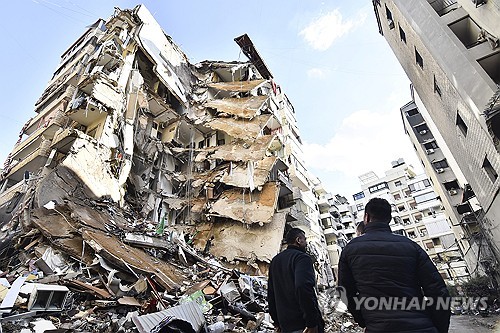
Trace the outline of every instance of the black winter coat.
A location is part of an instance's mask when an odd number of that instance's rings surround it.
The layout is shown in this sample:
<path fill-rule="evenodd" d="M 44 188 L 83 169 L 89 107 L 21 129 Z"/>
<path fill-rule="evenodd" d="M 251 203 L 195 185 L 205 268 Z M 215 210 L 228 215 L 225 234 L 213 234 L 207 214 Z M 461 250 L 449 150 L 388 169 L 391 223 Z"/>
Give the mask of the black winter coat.
<path fill-rule="evenodd" d="M 352 239 L 343 249 L 339 262 L 339 286 L 344 287 L 347 293 L 349 311 L 353 314 L 355 320 L 363 327 L 367 326 L 367 332 L 448 332 L 449 322 L 451 313 L 449 309 L 442 306 L 449 298 L 449 294 L 443 279 L 426 253 L 418 244 L 403 236 L 392 234 L 388 224 L 381 222 L 370 222 L 366 226 L 364 235 Z M 441 299 L 441 306 L 421 306 L 424 295 L 437 304 L 437 298 Z M 392 302 L 397 299 L 397 306 L 382 304 L 381 299 Z M 360 303 L 361 297 L 372 298 L 371 301 Z M 363 305 L 356 307 L 355 296 L 358 303 Z"/>
<path fill-rule="evenodd" d="M 290 244 L 287 249 L 274 257 L 270 265 L 269 271 L 268 290 L 268 298 L 269 312 L 276 326 L 280 327 L 282 332 L 289 332 L 303 329 L 306 327 L 312 327 L 319 326 L 321 333 L 323 324 L 318 304 L 316 294 L 314 289 L 315 285 L 315 276 L 311 257 L 301 249 Z"/>

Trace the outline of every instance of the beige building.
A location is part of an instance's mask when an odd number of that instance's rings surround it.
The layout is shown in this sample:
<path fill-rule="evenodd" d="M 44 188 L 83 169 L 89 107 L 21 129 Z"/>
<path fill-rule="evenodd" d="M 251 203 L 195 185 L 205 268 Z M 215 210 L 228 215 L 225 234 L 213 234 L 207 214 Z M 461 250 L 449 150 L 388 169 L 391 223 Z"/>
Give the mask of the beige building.
<path fill-rule="evenodd" d="M 500 84 L 500 0 L 481 1 L 456 0 L 400 0 L 388 1 L 374 0 L 373 4 L 379 30 L 391 47 L 412 83 L 415 90 L 457 164 L 468 184 L 469 193 L 474 193 L 483 212 L 479 217 L 479 225 L 494 254 L 493 259 L 483 264 L 488 273 L 499 272 L 498 260 L 500 256 L 500 180 L 498 176 L 500 169 L 500 93 L 498 85 Z M 444 176 L 450 169 L 446 160 L 437 160 L 432 162 L 432 167 Z"/>
<path fill-rule="evenodd" d="M 98 20 L 62 54 L 60 63 L 35 106 L 35 114 L 21 130 L 19 141 L 10 153 L 0 179 L 0 220 L 3 224 L 1 239 L 13 237 L 18 227 L 28 230 L 34 221 L 47 228 L 47 236 L 58 233 L 50 212 L 41 208 L 50 202 L 65 219 L 77 219 L 91 228 L 100 215 L 98 207 L 105 207 L 119 215 L 127 216 L 131 223 L 144 226 L 160 235 L 168 231 L 193 236 L 192 243 L 199 250 L 207 250 L 230 266 L 252 273 L 266 272 L 268 262 L 279 252 L 286 225 L 307 225 L 309 235 L 317 240 L 319 261 L 329 263 L 313 191 L 315 185 L 308 178 L 302 155 L 302 145 L 293 107 L 247 35 L 234 38 L 249 62 L 204 61 L 194 65 L 158 24 L 146 7 L 140 5 L 130 10 L 118 10 L 107 20 Z M 74 244 L 64 246 L 53 237 L 55 247 L 67 252 L 91 242 L 79 229 Z M 119 223 L 114 220 L 112 228 L 120 228 Z"/>

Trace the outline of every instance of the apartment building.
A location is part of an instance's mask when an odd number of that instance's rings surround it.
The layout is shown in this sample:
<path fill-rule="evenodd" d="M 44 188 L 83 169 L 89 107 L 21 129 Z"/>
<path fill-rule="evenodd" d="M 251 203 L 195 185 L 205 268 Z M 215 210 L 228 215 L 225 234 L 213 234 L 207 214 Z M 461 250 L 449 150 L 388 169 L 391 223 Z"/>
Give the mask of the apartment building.
<path fill-rule="evenodd" d="M 494 258 L 484 234 L 479 227 L 479 220 L 483 214 L 482 210 L 474 194 L 470 189 L 457 164 L 429 116 L 417 94 L 412 90 L 414 100 L 406 104 L 400 109 L 405 130 L 417 154 L 428 177 L 428 181 L 438 196 L 456 237 L 457 243 L 471 275 L 482 275 L 486 274 L 485 268 L 489 267 Z M 436 168 L 436 164 L 440 164 L 441 168 Z"/>
<path fill-rule="evenodd" d="M 428 178 L 424 175 L 416 175 L 412 167 L 406 164 L 402 158 L 392 162 L 392 168 L 386 171 L 384 177 L 379 178 L 373 171 L 360 176 L 362 191 L 353 195 L 354 201 L 353 207 L 358 211 L 356 223 L 363 221 L 364 207 L 371 198 L 378 197 L 386 199 L 392 205 L 392 220 L 390 224 L 392 232 L 410 238 L 418 244 L 425 250 L 436 265 L 443 278 L 453 284 L 468 275 L 468 270 L 456 242 L 455 236 L 451 228 L 439 197 L 434 191 Z"/>
<path fill-rule="evenodd" d="M 498 175 L 500 168 L 500 92 L 499 88 L 500 80 L 500 0 L 483 1 L 459 0 L 398 0 L 390 1 L 374 0 L 373 4 L 379 31 L 387 41 L 404 69 L 429 116 L 457 164 L 465 179 L 460 188 L 452 188 L 458 192 L 466 190 L 467 198 L 475 197 L 480 205 L 479 226 L 486 242 L 494 253 L 492 260 L 485 260 L 483 265 L 488 272 L 498 275 L 500 252 L 500 181 Z M 450 171 L 448 160 L 437 160 L 432 163 L 435 170 L 444 176 Z M 434 149 L 429 142 L 427 149 Z M 466 199 L 463 204 L 469 205 Z M 455 208 L 462 209 L 462 205 Z"/>
<path fill-rule="evenodd" d="M 0 220 L 3 225 L 1 238 L 9 240 L 21 227 L 27 231 L 35 213 L 39 224 L 51 226 L 52 215 L 41 207 L 52 201 L 64 217 L 85 221 L 90 228 L 99 213 L 94 207 L 106 207 L 125 216 L 136 225 L 148 225 L 160 231 L 171 230 L 191 235 L 194 246 L 201 250 L 209 248 L 211 255 L 224 259 L 227 265 L 249 272 L 266 272 L 268 263 L 279 251 L 286 226 L 293 222 L 299 225 L 306 224 L 322 245 L 318 215 L 315 211 L 315 198 L 302 155 L 302 145 L 293 106 L 247 35 L 238 36 L 235 41 L 250 61 L 244 62 L 205 61 L 192 65 L 183 52 L 162 29 L 144 5 L 132 9 L 118 10 L 107 20 L 98 20 L 62 54 L 60 63 L 35 106 L 35 115 L 21 130 L 19 141 L 10 153 L 0 179 Z M 47 232 L 55 246 L 67 251 L 78 244 L 62 246 L 55 235 L 58 230 L 48 228 Z M 321 262 L 330 262 L 324 255 Z"/>

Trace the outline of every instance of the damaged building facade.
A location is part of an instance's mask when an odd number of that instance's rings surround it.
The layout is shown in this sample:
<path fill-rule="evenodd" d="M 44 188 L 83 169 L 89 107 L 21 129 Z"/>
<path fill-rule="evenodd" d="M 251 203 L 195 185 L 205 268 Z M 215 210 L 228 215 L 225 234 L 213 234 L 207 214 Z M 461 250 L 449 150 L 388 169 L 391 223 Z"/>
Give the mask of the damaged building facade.
<path fill-rule="evenodd" d="M 126 267 L 155 274 L 165 287 L 173 288 L 181 282 L 182 276 L 173 268 L 124 243 L 135 244 L 153 241 L 136 231 L 145 229 L 167 239 L 173 234 L 181 235 L 195 248 L 223 260 L 228 266 L 252 274 L 265 274 L 271 258 L 279 252 L 284 234 L 289 225 L 305 226 L 317 257 L 318 272 L 326 285 L 331 282 L 330 263 L 318 216 L 308 216 L 313 223 L 301 223 L 298 199 L 313 196 L 314 184 L 304 166 L 299 132 L 293 106 L 272 75 L 246 34 L 234 39 L 250 62 L 228 62 L 206 61 L 194 65 L 162 29 L 145 6 L 141 5 L 131 10 L 116 10 L 110 19 L 97 21 L 62 55 L 60 63 L 47 87 L 35 105 L 36 114 L 23 128 L 18 142 L 8 157 L 0 182 L 0 218 L 5 226 L 2 230 L 4 240 L 12 239 L 18 230 L 36 228 L 51 241 L 51 245 L 86 262 L 91 260 L 86 254 L 101 252 Z M 118 238 L 112 231 L 122 229 Z"/>
<path fill-rule="evenodd" d="M 379 31 L 387 41 L 412 83 L 418 108 L 429 115 L 422 123 L 413 123 L 419 137 L 419 142 L 427 145 L 425 149 L 432 149 L 435 153 L 429 154 L 430 165 L 438 175 L 439 187 L 452 188 L 462 200 L 452 199 L 455 204 L 453 210 L 461 216 L 462 229 L 479 228 L 473 234 L 473 243 L 478 243 L 478 251 L 483 247 L 489 249 L 476 258 L 483 271 L 500 281 L 500 232 L 498 227 L 500 222 L 500 143 L 500 70 L 500 2 L 496 0 L 483 1 L 457 0 L 446 1 L 440 0 L 383 1 L 374 0 L 373 5 Z M 451 154 L 465 180 L 452 185 L 456 173 L 450 168 L 451 162 L 441 153 L 447 151 Z M 433 135 L 443 137 L 441 145 L 434 145 L 429 141 Z M 433 134 L 427 128 L 434 128 Z M 474 206 L 477 200 L 479 208 Z"/>

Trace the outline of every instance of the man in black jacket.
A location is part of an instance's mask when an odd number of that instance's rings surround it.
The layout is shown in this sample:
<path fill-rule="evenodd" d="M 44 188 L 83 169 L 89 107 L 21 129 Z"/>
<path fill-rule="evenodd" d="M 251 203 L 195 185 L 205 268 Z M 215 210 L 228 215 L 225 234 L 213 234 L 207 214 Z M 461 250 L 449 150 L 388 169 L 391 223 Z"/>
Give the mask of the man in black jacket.
<path fill-rule="evenodd" d="M 305 252 L 307 243 L 304 231 L 298 228 L 293 228 L 286 234 L 286 240 L 288 245 L 287 249 L 273 258 L 269 269 L 268 292 L 268 298 L 269 312 L 276 328 L 278 332 L 289 333 L 294 332 L 314 333 L 323 332 L 323 320 L 318 305 L 316 294 L 314 289 L 315 285 L 315 276 L 313 266 L 312 258 Z"/>
<path fill-rule="evenodd" d="M 441 276 L 428 256 L 418 244 L 403 236 L 392 234 L 389 225 L 391 218 L 391 206 L 385 199 L 373 198 L 366 204 L 364 217 L 365 227 L 365 234 L 350 241 L 342 251 L 339 263 L 339 286 L 345 289 L 349 310 L 361 327 L 366 327 L 366 332 L 444 333 L 448 331 L 451 312 L 447 306 L 449 302 L 449 293 Z M 428 299 L 424 303 L 424 296 Z"/>

